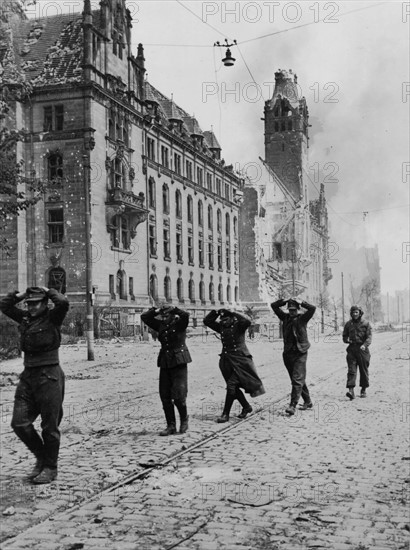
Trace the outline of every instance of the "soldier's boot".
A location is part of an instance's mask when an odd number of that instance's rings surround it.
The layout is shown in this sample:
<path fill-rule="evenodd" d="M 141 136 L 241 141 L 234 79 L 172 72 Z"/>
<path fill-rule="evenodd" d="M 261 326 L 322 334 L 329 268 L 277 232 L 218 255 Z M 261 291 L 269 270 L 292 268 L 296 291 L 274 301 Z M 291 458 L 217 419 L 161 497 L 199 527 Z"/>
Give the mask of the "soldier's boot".
<path fill-rule="evenodd" d="M 180 419 L 180 429 L 179 433 L 182 434 L 187 432 L 188 430 L 188 421 L 189 417 L 188 417 L 186 404 L 179 401 L 175 400 L 175 405 L 177 408 L 179 413 Z"/>
<path fill-rule="evenodd" d="M 55 480 L 57 477 L 57 468 L 53 468 L 45 467 L 44 468 L 39 475 L 32 479 L 33 484 L 48 484 Z"/>
<path fill-rule="evenodd" d="M 242 407 L 242 411 L 237 417 L 242 419 L 246 418 L 248 414 L 250 414 L 253 410 L 251 406 L 247 400 L 243 392 L 238 388 L 237 388 L 235 393 L 235 397 L 239 402 Z"/>
<path fill-rule="evenodd" d="M 235 394 L 233 394 L 227 393 L 226 397 L 223 411 L 221 416 L 217 420 L 218 423 L 224 423 L 229 421 L 230 410 L 231 410 L 234 401 L 236 397 Z"/>
<path fill-rule="evenodd" d="M 42 471 L 44 462 L 43 457 L 38 457 L 37 456 L 35 465 L 32 470 L 28 476 L 29 479 L 31 480 L 38 476 Z"/>
<path fill-rule="evenodd" d="M 160 436 L 166 436 L 171 435 L 176 433 L 176 424 L 174 404 L 170 401 L 166 401 L 168 402 L 163 402 L 163 408 L 166 418 L 167 426 L 164 430 L 159 433 Z"/>

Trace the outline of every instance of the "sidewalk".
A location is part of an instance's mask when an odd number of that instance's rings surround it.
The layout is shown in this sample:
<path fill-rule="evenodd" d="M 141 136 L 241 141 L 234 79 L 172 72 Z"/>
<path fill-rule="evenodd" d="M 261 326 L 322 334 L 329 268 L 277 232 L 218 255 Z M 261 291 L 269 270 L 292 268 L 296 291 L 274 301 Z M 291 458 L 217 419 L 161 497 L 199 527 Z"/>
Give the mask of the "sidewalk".
<path fill-rule="evenodd" d="M 22 532 L 14 539 L 3 543 L 2 549 L 67 549 L 72 548 L 126 550 L 184 549 L 292 550 L 320 548 L 360 550 L 407 549 L 409 540 L 408 498 L 410 477 L 409 424 L 410 417 L 408 347 L 399 333 L 376 334 L 372 347 L 371 384 L 368 398 L 349 401 L 345 396 L 344 346 L 339 342 L 325 341 L 313 343 L 308 360 L 309 382 L 315 408 L 288 418 L 283 412 L 283 406 L 271 404 L 289 391 L 289 383 L 280 362 L 280 344 L 258 342 L 251 345 L 258 370 L 266 386 L 265 411 L 172 461 L 168 466 L 155 470 L 145 478 L 102 494 L 80 507 L 75 503 L 136 470 L 145 470 L 138 464 L 157 462 L 222 429 L 213 419 L 219 413 L 224 393 L 223 381 L 214 364 L 219 345 L 201 344 L 195 346 L 195 355 L 204 354 L 190 372 L 190 432 L 183 436 L 158 438 L 156 432 L 163 422 L 156 392 L 156 372 L 149 363 L 157 351 L 148 346 L 139 356 L 140 367 L 139 386 L 127 373 L 136 369 L 123 349 L 124 365 L 104 364 L 84 370 L 82 382 L 76 381 L 76 398 L 83 399 L 88 395 L 112 408 L 110 415 L 99 408 L 100 418 L 89 425 L 75 416 L 65 429 L 59 481 L 51 486 L 34 489 L 21 481 L 28 466 L 27 455 L 11 434 L 3 457 L 2 480 L 10 488 L 10 477 L 20 484 L 21 499 L 15 502 L 16 515 L 2 517 L 10 522 L 10 533 Z M 32 511 L 39 518 L 51 518 L 25 532 Z M 141 397 L 142 408 L 130 407 L 137 395 Z M 13 466 L 17 455 L 21 461 L 17 468 Z M 113 379 L 117 385 L 113 394 Z"/>

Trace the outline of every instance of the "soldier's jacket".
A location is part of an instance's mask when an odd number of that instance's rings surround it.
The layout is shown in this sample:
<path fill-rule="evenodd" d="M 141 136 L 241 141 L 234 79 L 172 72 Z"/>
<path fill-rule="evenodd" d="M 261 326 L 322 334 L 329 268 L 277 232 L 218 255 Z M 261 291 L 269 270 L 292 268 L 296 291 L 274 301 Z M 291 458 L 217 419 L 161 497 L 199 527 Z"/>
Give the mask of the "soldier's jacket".
<path fill-rule="evenodd" d="M 31 367 L 53 365 L 59 363 L 58 347 L 60 347 L 61 339 L 60 329 L 63 321 L 69 308 L 69 303 L 66 297 L 53 289 L 50 289 L 47 294 L 54 304 L 54 309 L 46 309 L 39 317 L 31 317 L 28 312 L 17 307 L 16 304 L 22 300 L 16 297 L 17 292 L 11 293 L 0 300 L 0 311 L 15 321 L 19 323 L 19 328 L 21 344 L 21 348 L 24 353 L 24 363 L 25 367 Z"/>
<path fill-rule="evenodd" d="M 371 326 L 369 322 L 359 319 L 356 321 L 350 320 L 346 322 L 343 332 L 343 342 L 346 343 L 361 345 L 370 346 L 372 339 L 372 331 Z"/>
<path fill-rule="evenodd" d="M 245 343 L 245 337 L 246 329 L 252 324 L 249 318 L 236 312 L 231 315 L 236 319 L 235 323 L 228 327 L 224 326 L 218 321 L 215 320 L 218 318 L 218 311 L 213 310 L 206 315 L 206 316 L 203 320 L 204 324 L 221 335 L 221 340 L 223 347 L 223 352 L 241 352 L 245 355 L 251 355 Z"/>
<path fill-rule="evenodd" d="M 314 314 L 316 309 L 316 307 L 304 301 L 300 305 L 307 310 L 303 313 L 293 317 L 279 309 L 287 303 L 283 300 L 279 300 L 271 304 L 272 309 L 277 316 L 283 323 L 283 331 L 284 351 L 290 351 L 295 346 L 300 353 L 306 353 L 310 346 L 307 331 L 307 324 Z"/>
<path fill-rule="evenodd" d="M 163 368 L 172 368 L 182 364 L 186 364 L 192 361 L 186 342 L 186 331 L 189 321 L 189 313 L 178 308 L 174 308 L 172 312 L 173 318 L 168 322 L 156 318 L 157 315 L 155 306 L 141 315 L 141 320 L 150 328 L 154 330 L 158 333 L 158 339 L 161 344 L 161 348 L 157 362 L 158 367 Z M 177 320 L 175 314 L 180 317 Z"/>

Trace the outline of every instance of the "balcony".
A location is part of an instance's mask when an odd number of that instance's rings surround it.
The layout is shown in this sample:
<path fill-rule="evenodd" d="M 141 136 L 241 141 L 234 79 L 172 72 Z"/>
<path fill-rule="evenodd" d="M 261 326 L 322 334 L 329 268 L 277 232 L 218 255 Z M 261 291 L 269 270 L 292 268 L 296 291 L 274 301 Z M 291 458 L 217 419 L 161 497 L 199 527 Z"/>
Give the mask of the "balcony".
<path fill-rule="evenodd" d="M 130 235 L 133 239 L 136 235 L 136 229 L 139 224 L 147 220 L 148 216 L 148 210 L 144 207 L 145 199 L 144 193 L 141 192 L 137 195 L 129 191 L 127 191 L 119 187 L 115 187 L 107 190 L 106 215 L 107 230 L 111 229 L 113 225 L 113 217 L 120 215 L 128 219 L 130 226 Z"/>

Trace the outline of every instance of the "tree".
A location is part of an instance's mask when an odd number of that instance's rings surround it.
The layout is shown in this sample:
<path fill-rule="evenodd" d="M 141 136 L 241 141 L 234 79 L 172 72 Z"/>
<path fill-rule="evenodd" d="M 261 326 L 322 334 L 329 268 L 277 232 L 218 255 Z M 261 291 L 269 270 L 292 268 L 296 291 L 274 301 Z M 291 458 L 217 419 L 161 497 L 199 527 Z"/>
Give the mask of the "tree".
<path fill-rule="evenodd" d="M 5 234 L 7 223 L 21 212 L 40 200 L 42 194 L 33 185 L 28 187 L 29 195 L 20 188 L 23 181 L 23 161 L 17 158 L 17 148 L 18 142 L 24 139 L 24 130 L 15 128 L 16 125 L 14 115 L 16 103 L 25 100 L 31 92 L 31 86 L 26 80 L 24 74 L 18 68 L 15 58 L 13 46 L 13 37 L 11 25 L 12 20 L 16 18 L 22 19 L 26 18 L 24 10 L 29 5 L 35 3 L 35 0 L 3 0 L 0 10 L 0 234 L 0 250 L 9 253 L 9 248 Z"/>

